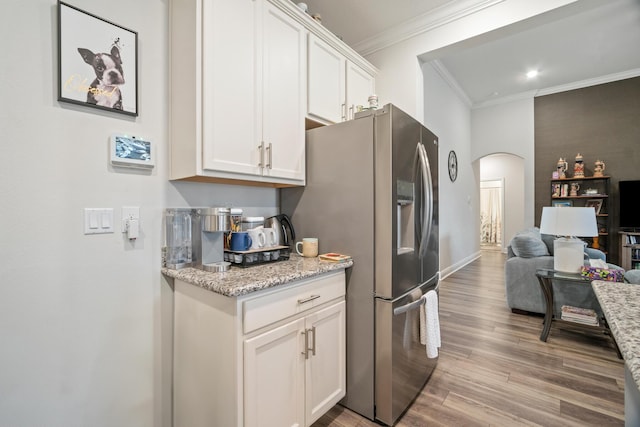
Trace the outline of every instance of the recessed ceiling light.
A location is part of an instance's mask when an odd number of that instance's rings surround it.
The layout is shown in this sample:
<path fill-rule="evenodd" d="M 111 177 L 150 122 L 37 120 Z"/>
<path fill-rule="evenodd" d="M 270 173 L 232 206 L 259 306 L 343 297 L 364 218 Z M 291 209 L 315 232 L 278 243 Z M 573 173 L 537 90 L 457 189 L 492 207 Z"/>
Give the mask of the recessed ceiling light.
<path fill-rule="evenodd" d="M 539 73 L 538 70 L 531 70 L 526 73 L 526 77 L 530 79 L 533 78 L 535 78 L 538 74 Z"/>

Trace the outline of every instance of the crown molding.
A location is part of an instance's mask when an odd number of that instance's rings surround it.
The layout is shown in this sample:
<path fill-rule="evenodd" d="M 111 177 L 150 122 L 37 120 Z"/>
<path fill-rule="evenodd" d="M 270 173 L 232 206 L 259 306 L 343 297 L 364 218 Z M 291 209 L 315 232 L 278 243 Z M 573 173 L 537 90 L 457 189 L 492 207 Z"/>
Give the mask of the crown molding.
<path fill-rule="evenodd" d="M 562 92 L 568 91 L 601 84 L 609 83 L 614 81 L 623 80 L 640 76 L 640 67 L 622 72 L 611 74 L 589 79 L 574 82 L 566 84 L 547 88 L 539 90 L 536 96 L 542 96 Z"/>
<path fill-rule="evenodd" d="M 455 21 L 505 1 L 507 0 L 463 0 L 459 1 L 452 1 L 446 4 L 426 13 L 415 17 L 409 20 L 353 45 L 353 48 L 362 55 L 366 56 L 388 47 Z"/>
<path fill-rule="evenodd" d="M 439 75 L 463 102 L 470 108 L 474 105 L 471 100 L 466 93 L 458 83 L 456 79 L 450 74 L 448 70 L 440 60 L 434 60 L 427 63 L 432 66 Z"/>
<path fill-rule="evenodd" d="M 518 100 L 527 99 L 584 88 L 640 76 L 640 68 L 626 71 L 583 80 L 547 88 L 523 92 L 503 97 L 477 103 L 473 103 L 472 109 L 481 108 L 514 102 Z"/>

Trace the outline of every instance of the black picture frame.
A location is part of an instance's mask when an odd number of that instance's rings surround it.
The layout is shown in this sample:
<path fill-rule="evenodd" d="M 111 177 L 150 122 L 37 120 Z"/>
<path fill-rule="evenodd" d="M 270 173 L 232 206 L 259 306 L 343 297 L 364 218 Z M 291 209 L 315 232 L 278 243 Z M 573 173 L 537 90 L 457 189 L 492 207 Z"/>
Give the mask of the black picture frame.
<path fill-rule="evenodd" d="M 138 68 L 137 57 L 138 33 L 113 23 L 62 1 L 58 1 L 58 101 L 70 103 L 138 117 Z"/>

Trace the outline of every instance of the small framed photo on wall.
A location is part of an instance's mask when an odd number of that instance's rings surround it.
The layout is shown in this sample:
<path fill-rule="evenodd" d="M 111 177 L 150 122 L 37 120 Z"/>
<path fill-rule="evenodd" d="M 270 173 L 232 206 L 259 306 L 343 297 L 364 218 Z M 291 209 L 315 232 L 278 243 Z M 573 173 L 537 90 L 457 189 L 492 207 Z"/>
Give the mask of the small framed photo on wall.
<path fill-rule="evenodd" d="M 67 102 L 134 116 L 138 116 L 137 71 L 137 32 L 125 28 L 63 2 L 58 1 L 58 62 L 59 72 L 58 101 Z"/>

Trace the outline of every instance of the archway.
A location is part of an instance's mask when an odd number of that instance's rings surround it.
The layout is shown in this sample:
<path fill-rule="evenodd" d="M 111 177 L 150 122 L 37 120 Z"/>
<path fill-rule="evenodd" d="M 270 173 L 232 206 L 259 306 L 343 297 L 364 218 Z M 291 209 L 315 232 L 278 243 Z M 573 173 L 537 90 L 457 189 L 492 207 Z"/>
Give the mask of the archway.
<path fill-rule="evenodd" d="M 508 153 L 495 153 L 483 157 L 478 160 L 480 173 L 480 232 L 479 239 L 482 247 L 487 248 L 493 247 L 505 252 L 509 242 L 515 233 L 524 228 L 525 208 L 524 196 L 525 192 L 524 165 L 524 159 L 516 155 Z M 483 200 L 483 194 L 492 200 Z M 487 244 L 483 244 L 483 239 L 488 238 Z"/>

